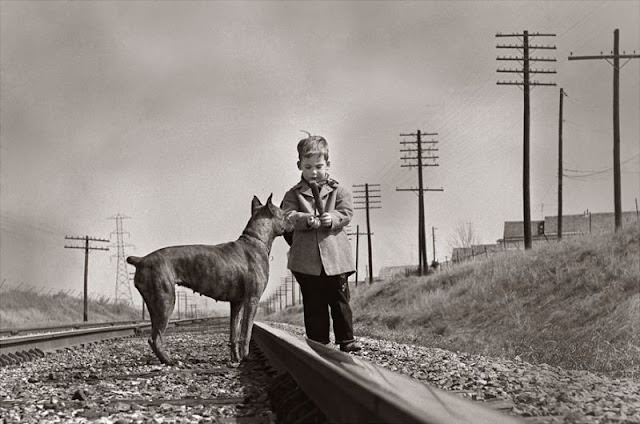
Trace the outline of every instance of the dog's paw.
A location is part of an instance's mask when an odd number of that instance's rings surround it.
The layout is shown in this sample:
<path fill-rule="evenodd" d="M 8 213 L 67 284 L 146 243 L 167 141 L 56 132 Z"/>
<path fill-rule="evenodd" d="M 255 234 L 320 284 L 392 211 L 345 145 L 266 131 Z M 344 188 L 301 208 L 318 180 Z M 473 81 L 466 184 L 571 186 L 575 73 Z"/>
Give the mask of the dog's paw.
<path fill-rule="evenodd" d="M 255 361 L 259 358 L 253 353 L 249 353 L 243 357 L 242 360 L 243 361 Z"/>

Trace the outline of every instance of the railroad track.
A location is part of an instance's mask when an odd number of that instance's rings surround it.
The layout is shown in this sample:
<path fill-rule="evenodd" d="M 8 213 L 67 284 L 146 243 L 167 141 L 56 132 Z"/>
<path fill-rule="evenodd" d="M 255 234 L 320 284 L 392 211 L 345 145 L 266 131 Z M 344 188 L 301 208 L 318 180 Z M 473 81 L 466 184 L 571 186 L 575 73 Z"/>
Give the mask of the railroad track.
<path fill-rule="evenodd" d="M 138 320 L 130 320 L 126 321 L 120 321 L 100 323 L 91 323 L 87 322 L 62 324 L 53 326 L 26 327 L 16 328 L 0 328 L 0 338 L 3 337 L 32 334 L 38 334 L 65 330 L 93 328 L 98 327 L 127 325 L 132 324 L 148 324 L 150 321 Z"/>
<path fill-rule="evenodd" d="M 117 338 L 130 337 L 150 328 L 150 322 L 145 321 L 126 323 L 76 324 L 48 327 L 37 327 L 11 330 L 3 329 L 4 334 L 29 333 L 31 334 L 0 338 L 0 365 L 7 365 L 13 363 L 18 363 L 44 356 L 45 353 L 74 346 L 87 344 Z M 213 318 L 209 318 L 174 320 L 170 321 L 169 327 L 182 326 L 202 322 L 225 322 L 226 318 Z"/>
<path fill-rule="evenodd" d="M 97 350 L 104 361 L 96 365 L 59 366 L 65 359 L 55 361 L 39 374 L 25 377 L 36 387 L 34 397 L 5 395 L 0 388 L 0 415 L 11 417 L 14 412 L 19 415 L 29 402 L 40 402 L 40 412 L 60 413 L 68 419 L 107 416 L 135 421 L 135 414 L 152 413 L 176 417 L 191 409 L 197 412 L 183 421 L 207 419 L 207 413 L 212 421 L 247 424 L 316 422 L 359 423 L 516 423 L 517 419 L 480 404 L 429 386 L 334 349 L 293 335 L 264 323 L 255 323 L 252 354 L 256 360 L 236 366 L 229 365 L 227 341 L 228 319 L 207 320 L 174 321 L 174 328 L 167 333 L 169 347 L 179 361 L 176 367 L 159 366 L 143 338 L 138 337 L 128 340 L 112 340 L 138 334 L 149 325 L 140 323 L 0 339 L 0 354 L 9 356 L 8 350 L 21 361 L 44 356 L 44 352 L 74 345 Z M 65 396 L 36 400 L 45 392 L 50 393 L 50 386 L 62 387 Z M 83 350 L 64 350 L 55 354 L 70 358 L 83 355 Z M 11 377 L 23 378 L 18 367 L 4 367 Z M 134 344 L 134 353 L 123 353 L 121 347 Z M 79 333 L 73 336 L 61 337 L 61 333 Z M 137 390 L 157 386 L 159 390 Z M 47 356 L 34 362 L 46 361 Z M 16 381 L 16 388 L 23 383 Z M 166 396 L 171 391 L 175 396 Z"/>

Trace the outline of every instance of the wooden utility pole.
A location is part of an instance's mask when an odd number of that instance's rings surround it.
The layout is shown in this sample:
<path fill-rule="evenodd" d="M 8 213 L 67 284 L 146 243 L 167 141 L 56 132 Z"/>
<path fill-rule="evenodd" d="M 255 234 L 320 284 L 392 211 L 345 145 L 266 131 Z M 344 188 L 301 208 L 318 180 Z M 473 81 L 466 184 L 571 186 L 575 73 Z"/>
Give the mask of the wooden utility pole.
<path fill-rule="evenodd" d="M 560 88 L 559 103 L 559 113 L 558 158 L 558 207 L 557 218 L 557 237 L 559 241 L 562 237 L 562 203 L 563 197 L 562 193 L 563 171 L 563 98 L 567 95 L 562 88 Z"/>
<path fill-rule="evenodd" d="M 618 231 L 622 226 L 621 186 L 620 140 L 620 125 L 619 102 L 619 71 L 624 66 L 632 59 L 636 58 L 640 58 L 640 55 L 634 54 L 619 53 L 619 29 L 614 29 L 614 42 L 612 54 L 603 56 L 602 51 L 599 56 L 595 55 L 589 56 L 573 56 L 571 52 L 568 60 L 605 60 L 613 66 L 613 156 L 614 190 L 614 207 L 615 231 Z M 620 65 L 620 58 L 628 60 L 622 65 Z M 613 59 L 613 63 L 609 60 Z"/>
<path fill-rule="evenodd" d="M 531 74 L 547 74 L 556 73 L 556 70 L 545 70 L 531 69 L 530 64 L 533 62 L 555 62 L 556 58 L 531 57 L 529 51 L 539 49 L 555 49 L 556 46 L 529 45 L 529 37 L 552 37 L 556 34 L 546 34 L 534 33 L 530 34 L 526 30 L 519 34 L 496 34 L 496 37 L 515 37 L 522 38 L 522 44 L 500 45 L 495 46 L 500 49 L 517 49 L 522 51 L 522 57 L 519 56 L 497 57 L 497 61 L 513 61 L 522 62 L 522 68 L 510 69 L 498 69 L 497 72 L 522 74 L 522 81 L 498 81 L 497 85 L 513 85 L 522 86 L 524 95 L 523 104 L 523 191 L 524 239 L 525 249 L 530 249 L 532 244 L 530 205 L 530 95 L 530 88 L 533 86 L 555 86 L 555 83 L 548 83 L 529 80 Z"/>
<path fill-rule="evenodd" d="M 406 136 L 416 137 L 416 141 L 401 141 L 400 144 L 405 145 L 415 145 L 415 148 L 407 148 L 399 150 L 406 155 L 400 158 L 407 162 L 401 165 L 401 167 L 416 167 L 418 170 L 418 188 L 396 188 L 396 191 L 418 191 L 418 197 L 418 271 L 420 276 L 426 274 L 428 267 L 427 257 L 425 221 L 424 192 L 433 191 L 443 191 L 443 189 L 434 189 L 424 188 L 423 179 L 423 167 L 434 166 L 440 166 L 435 161 L 439 156 L 424 155 L 425 151 L 429 153 L 438 151 L 436 147 L 423 148 L 423 143 L 434 145 L 438 143 L 436 140 L 423 140 L 421 136 L 437 136 L 439 133 L 425 133 L 418 129 L 416 133 L 404 134 L 399 135 Z M 433 161 L 425 164 L 425 160 L 431 160 Z"/>
<path fill-rule="evenodd" d="M 359 227 L 359 225 L 356 225 L 356 233 L 350 232 L 347 233 L 348 236 L 352 236 L 355 235 L 356 237 L 355 261 L 355 282 L 356 288 L 358 284 L 358 280 L 359 258 L 359 236 L 362 235 L 369 235 L 369 233 L 367 232 L 360 232 Z M 374 235 L 372 232 L 370 235 Z"/>
<path fill-rule="evenodd" d="M 358 281 L 359 253 L 359 235 L 360 237 L 359 225 L 356 225 L 356 245 L 355 270 L 355 282 L 357 288 Z"/>
<path fill-rule="evenodd" d="M 370 209 L 380 209 L 381 199 L 379 184 L 370 184 L 366 183 L 362 185 L 353 185 L 354 188 L 364 188 L 364 190 L 353 190 L 354 209 L 362 209 L 366 210 L 366 218 L 367 230 L 366 230 L 368 246 L 368 265 L 369 285 L 373 282 L 372 246 L 371 240 Z"/>
<path fill-rule="evenodd" d="M 287 278 L 291 284 L 291 292 L 292 306 L 295 306 L 296 302 L 295 301 L 295 279 L 291 276 L 287 277 Z"/>
<path fill-rule="evenodd" d="M 84 272 L 84 288 L 83 311 L 83 321 L 86 322 L 88 321 L 88 259 L 90 250 L 101 250 L 108 251 L 109 248 L 102 247 L 98 247 L 90 246 L 89 243 L 90 241 L 99 242 L 105 242 L 109 244 L 110 240 L 86 236 L 82 237 L 66 236 L 65 237 L 66 240 L 75 240 L 84 241 L 84 246 L 80 246 L 64 245 L 65 248 L 79 249 L 83 249 L 85 251 Z"/>
<path fill-rule="evenodd" d="M 436 263 L 436 259 L 435 240 L 435 230 L 436 228 L 432 226 L 432 245 L 433 259 L 432 264 L 435 265 Z"/>

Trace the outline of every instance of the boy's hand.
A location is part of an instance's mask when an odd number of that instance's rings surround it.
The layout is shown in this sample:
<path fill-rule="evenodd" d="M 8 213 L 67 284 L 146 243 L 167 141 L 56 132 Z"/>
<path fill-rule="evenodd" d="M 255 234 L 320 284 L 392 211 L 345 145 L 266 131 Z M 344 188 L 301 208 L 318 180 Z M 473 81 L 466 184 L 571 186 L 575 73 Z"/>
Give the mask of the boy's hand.
<path fill-rule="evenodd" d="M 320 227 L 321 223 L 320 219 L 317 217 L 311 215 L 307 217 L 307 226 L 312 229 L 316 229 Z"/>
<path fill-rule="evenodd" d="M 328 227 L 329 229 L 332 225 L 332 219 L 331 215 L 327 212 L 324 213 L 319 216 L 320 223 L 321 223 L 323 227 Z"/>

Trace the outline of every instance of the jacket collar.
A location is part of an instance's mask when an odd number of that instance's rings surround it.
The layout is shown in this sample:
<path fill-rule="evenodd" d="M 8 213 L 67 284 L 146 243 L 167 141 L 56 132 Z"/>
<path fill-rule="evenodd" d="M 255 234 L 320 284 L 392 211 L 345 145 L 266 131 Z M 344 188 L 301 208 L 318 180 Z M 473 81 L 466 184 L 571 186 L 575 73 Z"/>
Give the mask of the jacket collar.
<path fill-rule="evenodd" d="M 338 181 L 334 180 L 327 175 L 327 179 L 323 181 L 320 187 L 320 192 L 321 196 L 332 191 L 339 185 Z M 303 194 L 307 196 L 313 197 L 313 194 L 311 188 L 308 183 L 305 179 L 301 177 L 301 179 L 293 188 L 299 191 Z"/>

